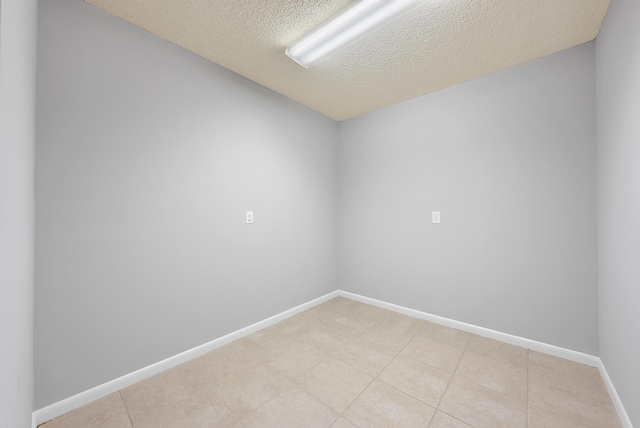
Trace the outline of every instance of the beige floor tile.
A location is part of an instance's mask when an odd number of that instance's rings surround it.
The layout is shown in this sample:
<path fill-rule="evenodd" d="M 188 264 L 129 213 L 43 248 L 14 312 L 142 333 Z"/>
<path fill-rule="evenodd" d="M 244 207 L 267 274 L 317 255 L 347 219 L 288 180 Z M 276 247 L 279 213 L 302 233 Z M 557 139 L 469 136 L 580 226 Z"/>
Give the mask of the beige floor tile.
<path fill-rule="evenodd" d="M 350 314 L 344 314 L 326 319 L 325 325 L 330 328 L 334 328 L 352 336 L 358 336 L 370 328 L 375 324 L 375 321 L 363 319 L 357 316 Z"/>
<path fill-rule="evenodd" d="M 380 373 L 396 355 L 396 353 L 383 346 L 360 337 L 354 339 L 343 348 L 336 353 L 336 357 L 340 359 L 353 367 L 358 369 L 374 377 Z"/>
<path fill-rule="evenodd" d="M 374 322 L 375 323 L 382 324 L 388 321 L 395 319 L 397 314 L 389 310 L 370 305 L 364 304 L 360 306 L 353 309 L 350 313 L 351 315 L 356 316 L 360 319 Z"/>
<path fill-rule="evenodd" d="M 300 319 L 303 319 L 308 322 L 311 321 L 315 321 L 317 326 L 317 323 L 324 323 L 325 321 L 334 317 L 342 315 L 345 311 L 338 308 L 330 306 L 326 304 L 319 305 L 309 309 L 298 315 L 296 317 Z"/>
<path fill-rule="evenodd" d="M 216 394 L 233 414 L 240 418 L 259 407 L 273 397 L 281 389 L 288 384 L 288 379 L 272 368 L 262 365 L 251 367 L 248 366 L 245 370 L 239 370 L 231 373 L 221 380 L 216 391 Z"/>
<path fill-rule="evenodd" d="M 494 390 L 464 379 L 463 377 L 454 376 L 440 404 L 440 410 L 475 427 L 490 428 L 515 428 L 526 427 L 527 423 L 526 409 L 522 412 L 520 399 L 510 397 Z"/>
<path fill-rule="evenodd" d="M 132 426 L 122 401 L 119 393 L 114 393 L 103 398 L 57 418 L 42 425 L 41 428 L 131 428 Z"/>
<path fill-rule="evenodd" d="M 422 321 L 422 326 L 418 334 L 419 336 L 438 341 L 461 349 L 465 349 L 472 334 L 453 328 L 426 321 Z"/>
<path fill-rule="evenodd" d="M 524 348 L 477 335 L 472 335 L 465 352 L 472 352 L 479 355 L 508 363 L 520 370 L 527 371 L 528 361 L 528 350 Z"/>
<path fill-rule="evenodd" d="M 359 428 L 390 428 L 394 427 L 403 428 L 422 428 L 427 427 L 436 409 L 380 381 L 374 380 L 342 415 Z"/>
<path fill-rule="evenodd" d="M 295 315 L 265 329 L 267 331 L 286 337 L 290 337 L 294 339 L 298 339 L 301 336 L 322 326 L 322 323 L 319 317 L 310 315 L 306 311 Z"/>
<path fill-rule="evenodd" d="M 399 315 L 383 322 L 377 323 L 372 327 L 361 335 L 365 339 L 383 346 L 394 352 L 398 352 L 402 350 L 416 334 L 420 328 L 420 321 L 416 319 Z"/>
<path fill-rule="evenodd" d="M 360 371 L 337 359 L 329 358 L 319 364 L 306 375 L 300 384 L 310 393 L 341 414 L 369 384 L 374 378 Z"/>
<path fill-rule="evenodd" d="M 310 315 L 326 318 L 327 317 L 333 317 L 356 311 L 363 303 L 341 297 L 336 297 L 326 302 L 316 306 L 304 312 Z"/>
<path fill-rule="evenodd" d="M 338 297 L 209 353 L 46 423 L 43 428 L 206 428 L 304 427 L 341 428 L 389 427 L 470 428 L 519 428 L 620 428 L 621 423 L 597 369 L 351 300 Z"/>
<path fill-rule="evenodd" d="M 324 327 L 323 328 L 312 331 L 304 336 L 302 340 L 306 340 L 310 343 L 319 348 L 324 352 L 330 355 L 334 355 L 352 341 L 352 337 L 346 333 L 334 328 Z"/>
<path fill-rule="evenodd" d="M 357 427 L 343 417 L 341 417 L 330 427 L 333 428 L 357 428 Z"/>
<path fill-rule="evenodd" d="M 605 392 L 582 387 L 532 372 L 529 375 L 529 404 L 547 412 L 560 416 L 584 427 L 604 428 L 620 426 L 620 422 L 610 398 Z"/>
<path fill-rule="evenodd" d="M 316 428 L 329 428 L 338 419 L 339 415 L 302 389 L 298 387 L 293 387 L 281 391 L 280 393 L 253 412 L 241 420 L 245 428 L 297 428 L 301 427 Z"/>
<path fill-rule="evenodd" d="M 215 355 L 217 360 L 220 361 L 224 360 L 238 362 L 251 363 L 255 358 L 254 352 L 258 351 L 263 353 L 263 346 L 259 344 L 261 339 L 249 339 L 252 335 L 235 341 L 214 350 L 207 354 Z M 262 335 L 266 333 L 257 332 L 253 334 Z"/>
<path fill-rule="evenodd" d="M 326 358 L 328 354 L 308 341 L 300 340 L 280 350 L 264 355 L 261 361 L 266 365 L 278 371 L 293 381 L 299 381 L 302 377 Z"/>
<path fill-rule="evenodd" d="M 408 356 L 435 367 L 448 373 L 454 372 L 463 354 L 463 350 L 447 344 L 421 336 L 416 335 L 407 345 L 402 351 L 401 354 Z"/>
<path fill-rule="evenodd" d="M 297 339 L 288 335 L 283 335 L 275 331 L 263 329 L 237 341 L 237 345 L 242 348 L 243 352 L 251 354 L 254 358 L 262 355 L 283 348 Z"/>
<path fill-rule="evenodd" d="M 363 304 L 359 302 L 352 299 L 347 298 L 340 296 L 338 296 L 318 306 L 329 308 L 343 312 L 350 312 L 363 305 Z"/>
<path fill-rule="evenodd" d="M 377 344 L 386 348 L 395 354 L 401 351 L 409 342 L 412 339 L 413 335 L 394 332 L 393 330 L 376 327 L 373 328 L 363 333 L 362 337 Z"/>
<path fill-rule="evenodd" d="M 239 371 L 245 371 L 256 365 L 256 363 L 250 353 L 243 351 L 241 346 L 238 346 L 234 343 L 215 350 L 184 364 L 187 370 L 205 380 L 209 386 L 216 391 L 223 379 Z"/>
<path fill-rule="evenodd" d="M 405 315 L 393 312 L 389 313 L 383 321 L 377 324 L 404 334 L 414 335 L 422 328 L 424 321 Z"/>
<path fill-rule="evenodd" d="M 133 385 L 121 391 L 122 399 L 127 410 L 134 427 L 178 427 L 185 426 L 202 427 L 209 426 L 213 423 L 221 427 L 232 427 L 235 423 L 235 419 L 229 410 L 222 403 L 204 381 L 191 373 L 183 365 L 164 372 Z"/>
<path fill-rule="evenodd" d="M 378 377 L 378 379 L 422 401 L 434 407 L 438 405 L 444 393 L 451 376 L 444 372 L 431 366 L 405 356 L 399 355 L 388 365 Z"/>
<path fill-rule="evenodd" d="M 569 383 L 589 389 L 605 392 L 606 388 L 597 368 L 549 355 L 540 353 L 535 351 L 529 351 L 529 370 L 546 376 L 562 380 Z"/>
<path fill-rule="evenodd" d="M 456 376 L 461 376 L 471 381 L 505 394 L 515 397 L 519 397 L 522 402 L 522 410 L 526 412 L 527 388 L 527 372 L 508 363 L 469 352 L 465 352 L 456 371 Z"/>
<path fill-rule="evenodd" d="M 535 406 L 530 406 L 528 414 L 528 428 L 585 428 L 580 423 L 569 420 L 557 415 L 550 413 Z"/>
<path fill-rule="evenodd" d="M 471 426 L 447 414 L 437 410 L 428 428 L 471 428 Z"/>

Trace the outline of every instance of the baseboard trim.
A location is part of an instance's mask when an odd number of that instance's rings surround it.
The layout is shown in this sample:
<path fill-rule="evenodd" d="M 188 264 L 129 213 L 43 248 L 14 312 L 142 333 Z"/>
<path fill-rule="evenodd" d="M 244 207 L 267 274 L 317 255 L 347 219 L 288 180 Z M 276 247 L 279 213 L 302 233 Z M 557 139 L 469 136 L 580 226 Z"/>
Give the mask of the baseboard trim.
<path fill-rule="evenodd" d="M 344 297 L 413 317 L 426 320 L 431 322 L 465 331 L 489 338 L 559 357 L 594 367 L 597 367 L 599 363 L 599 358 L 595 356 L 545 343 L 521 337 L 454 320 L 378 300 L 352 293 L 339 290 L 338 294 Z"/>
<path fill-rule="evenodd" d="M 624 428 L 634 428 L 624 406 L 610 377 L 601 359 L 599 357 L 598 369 L 604 382 L 610 396 L 616 409 L 622 424 Z"/>
<path fill-rule="evenodd" d="M 529 349 L 598 368 L 613 403 L 624 428 L 633 428 L 631 421 L 601 358 L 588 354 L 525 338 L 446 318 L 394 304 L 359 295 L 354 293 L 339 290 L 337 295 L 399 313 L 472 333 Z"/>
<path fill-rule="evenodd" d="M 205 354 L 206 353 L 281 321 L 333 298 L 339 295 L 337 290 L 322 296 L 231 333 L 163 360 L 77 394 L 37 410 L 32 413 L 32 427 L 35 428 L 39 425 L 129 386 L 143 380 Z"/>
<path fill-rule="evenodd" d="M 214 340 L 100 385 L 35 411 L 32 415 L 32 427 L 36 428 L 38 425 L 118 391 L 140 381 L 200 356 L 215 349 L 253 333 L 338 296 L 343 297 L 420 319 L 455 328 L 489 338 L 588 365 L 598 368 L 620 418 L 624 428 L 633 428 L 631 422 L 603 363 L 599 357 L 525 338 L 454 320 L 341 290 L 337 290 Z"/>

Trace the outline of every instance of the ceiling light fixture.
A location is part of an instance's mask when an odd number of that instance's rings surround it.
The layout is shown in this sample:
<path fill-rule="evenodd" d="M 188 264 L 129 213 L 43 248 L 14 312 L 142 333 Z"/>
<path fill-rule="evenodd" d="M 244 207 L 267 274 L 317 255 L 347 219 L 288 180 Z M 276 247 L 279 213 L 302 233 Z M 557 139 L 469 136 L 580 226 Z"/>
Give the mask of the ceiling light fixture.
<path fill-rule="evenodd" d="M 288 56 L 303 67 L 308 68 L 320 62 L 355 42 L 388 24 L 411 10 L 424 3 L 424 0 L 359 0 L 336 15 L 331 19 L 304 36 L 285 51 Z"/>

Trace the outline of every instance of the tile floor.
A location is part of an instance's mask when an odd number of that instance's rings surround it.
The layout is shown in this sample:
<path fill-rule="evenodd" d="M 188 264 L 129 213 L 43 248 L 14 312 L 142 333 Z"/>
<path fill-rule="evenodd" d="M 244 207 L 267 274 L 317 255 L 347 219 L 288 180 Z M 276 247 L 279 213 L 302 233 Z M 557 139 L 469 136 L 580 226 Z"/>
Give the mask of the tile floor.
<path fill-rule="evenodd" d="M 457 428 L 480 427 L 525 427 L 534 428 L 621 427 L 620 422 L 597 369 L 342 298 L 336 298 L 182 365 L 140 382 L 91 404 L 41 425 L 45 428 L 109 428 L 186 427 L 255 428 L 284 427 L 327 428 L 402 427 Z"/>

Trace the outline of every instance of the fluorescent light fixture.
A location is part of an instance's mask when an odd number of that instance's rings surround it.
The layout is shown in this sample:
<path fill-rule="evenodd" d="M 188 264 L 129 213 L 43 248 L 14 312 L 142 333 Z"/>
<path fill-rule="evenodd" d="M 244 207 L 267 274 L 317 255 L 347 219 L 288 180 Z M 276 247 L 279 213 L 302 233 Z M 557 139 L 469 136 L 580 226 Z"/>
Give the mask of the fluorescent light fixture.
<path fill-rule="evenodd" d="M 386 25 L 420 5 L 426 0 L 359 0 L 342 11 L 332 18 L 303 37 L 285 51 L 288 56 L 303 67 L 308 68 L 318 63 L 364 37 Z"/>

